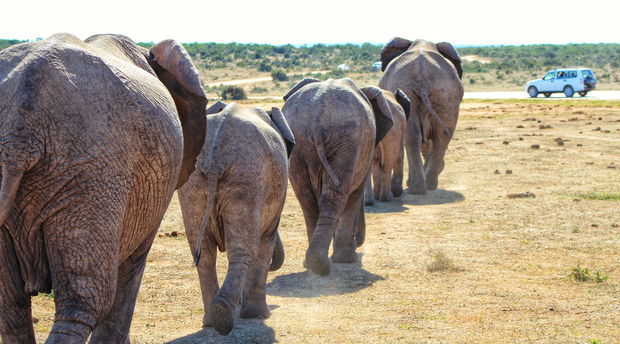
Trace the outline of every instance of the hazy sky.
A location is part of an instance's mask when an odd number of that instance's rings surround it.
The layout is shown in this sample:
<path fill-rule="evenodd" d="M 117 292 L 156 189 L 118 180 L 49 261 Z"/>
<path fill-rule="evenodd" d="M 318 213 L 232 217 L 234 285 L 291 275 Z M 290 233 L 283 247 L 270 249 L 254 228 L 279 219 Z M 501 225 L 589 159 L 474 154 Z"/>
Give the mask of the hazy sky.
<path fill-rule="evenodd" d="M 546 43 L 620 43 L 620 31 L 619 4 L 617 0 L 561 1 L 535 0 L 472 0 L 468 1 L 416 0 L 358 0 L 354 1 L 324 0 L 299 1 L 291 0 L 247 1 L 243 0 L 207 1 L 176 0 L 172 1 L 102 0 L 97 1 L 57 0 L 36 1 L 20 0 L 8 0 L 1 3 L 0 38 L 29 39 L 44 38 L 56 32 L 70 32 L 83 39 L 96 33 L 119 33 L 127 35 L 135 41 L 159 41 L 170 37 L 182 42 L 227 42 L 285 44 L 346 43 L 384 43 L 396 35 L 410 39 L 422 38 L 433 41 L 447 41 L 457 45 L 512 45 Z"/>

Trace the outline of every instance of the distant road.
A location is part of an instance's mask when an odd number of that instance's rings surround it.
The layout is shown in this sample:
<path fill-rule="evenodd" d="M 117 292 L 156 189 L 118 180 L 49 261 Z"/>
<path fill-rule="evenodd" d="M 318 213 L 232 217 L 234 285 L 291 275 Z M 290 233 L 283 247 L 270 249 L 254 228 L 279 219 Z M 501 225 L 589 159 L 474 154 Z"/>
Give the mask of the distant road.
<path fill-rule="evenodd" d="M 223 85 L 227 86 L 234 85 L 239 85 L 255 83 L 269 81 L 273 80 L 271 76 L 265 76 L 267 77 L 262 77 L 246 79 L 230 80 L 226 81 L 222 81 L 210 83 L 205 86 L 211 87 Z M 327 70 L 320 70 L 322 71 L 317 71 L 303 72 L 304 75 L 309 73 L 316 74 L 324 74 L 330 71 Z"/>
<path fill-rule="evenodd" d="M 503 92 L 465 92 L 464 99 L 530 99 L 529 95 L 524 91 L 519 91 Z M 571 99 L 609 100 L 620 100 L 620 91 L 592 91 L 585 97 L 581 97 L 577 94 Z M 537 99 L 550 99 L 548 100 L 568 99 L 561 93 L 554 93 L 550 98 L 546 98 L 541 93 Z"/>

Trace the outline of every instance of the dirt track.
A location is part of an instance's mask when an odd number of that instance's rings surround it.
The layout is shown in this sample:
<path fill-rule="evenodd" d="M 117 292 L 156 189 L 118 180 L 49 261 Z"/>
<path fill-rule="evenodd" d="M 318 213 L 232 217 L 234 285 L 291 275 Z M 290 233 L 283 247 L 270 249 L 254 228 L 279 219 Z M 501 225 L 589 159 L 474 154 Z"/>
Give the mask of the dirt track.
<path fill-rule="evenodd" d="M 267 300 L 273 314 L 268 320 L 237 320 L 234 331 L 225 338 L 211 329 L 201 329 L 202 308 L 198 283 L 185 238 L 177 200 L 172 202 L 150 254 L 131 330 L 132 343 L 550 343 L 619 343 L 620 335 L 620 201 L 589 200 L 581 194 L 601 192 L 620 193 L 620 106 L 565 106 L 558 102 L 538 104 L 507 104 L 499 102 L 464 102 L 461 117 L 455 138 L 448 151 L 445 171 L 440 177 L 440 189 L 425 196 L 405 195 L 398 201 L 367 207 L 367 241 L 359 251 L 361 264 L 335 265 L 330 276 L 323 278 L 303 270 L 302 262 L 307 244 L 301 210 L 290 188 L 280 230 L 287 254 L 283 268 L 269 276 Z M 41 343 L 53 320 L 52 299 L 41 296 L 34 298 L 34 315 L 42 320 L 34 326 Z M 609 276 L 605 283 L 577 282 L 568 276 L 578 264 Z M 430 272 L 426 270 L 437 251 L 443 252 L 457 266 L 451 271 Z M 507 194 L 533 192 L 536 198 L 507 198 Z M 226 258 L 220 255 L 219 268 L 221 277 L 226 267 Z M 181 232 L 179 237 L 168 236 L 174 231 Z M 258 104 L 266 108 L 273 104 Z"/>

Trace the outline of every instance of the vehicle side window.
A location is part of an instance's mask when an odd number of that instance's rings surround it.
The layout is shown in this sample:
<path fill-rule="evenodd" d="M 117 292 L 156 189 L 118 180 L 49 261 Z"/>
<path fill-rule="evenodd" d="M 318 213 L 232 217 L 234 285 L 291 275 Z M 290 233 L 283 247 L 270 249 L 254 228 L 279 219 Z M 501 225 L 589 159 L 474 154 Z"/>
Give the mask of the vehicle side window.
<path fill-rule="evenodd" d="M 589 70 L 582 70 L 581 72 L 583 77 L 586 78 L 592 77 L 592 72 Z"/>
<path fill-rule="evenodd" d="M 576 78 L 577 76 L 577 71 L 573 70 L 569 71 L 568 72 L 568 78 Z"/>
<path fill-rule="evenodd" d="M 566 77 L 566 72 L 562 71 L 561 71 L 557 73 L 557 79 L 565 79 Z"/>
<path fill-rule="evenodd" d="M 555 72 L 551 71 L 553 72 L 548 72 L 543 78 L 543 80 L 551 80 L 555 78 Z"/>

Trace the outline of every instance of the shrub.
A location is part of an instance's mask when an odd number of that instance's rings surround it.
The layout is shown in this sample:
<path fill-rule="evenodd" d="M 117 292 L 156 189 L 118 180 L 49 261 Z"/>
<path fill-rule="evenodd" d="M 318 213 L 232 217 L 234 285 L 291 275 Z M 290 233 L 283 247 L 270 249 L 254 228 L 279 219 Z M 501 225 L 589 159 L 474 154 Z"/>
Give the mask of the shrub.
<path fill-rule="evenodd" d="M 247 99 L 247 96 L 244 89 L 240 87 L 232 86 L 227 86 L 222 90 L 221 94 L 221 98 L 224 100 L 229 100 L 227 99 L 236 100 L 240 100 Z"/>
<path fill-rule="evenodd" d="M 599 271 L 593 269 L 591 270 L 586 267 L 581 267 L 578 265 L 572 269 L 570 276 L 574 279 L 579 282 L 587 282 L 592 281 L 598 283 L 605 282 L 608 278 L 608 276 Z"/>
<path fill-rule="evenodd" d="M 461 269 L 455 265 L 452 259 L 448 257 L 444 251 L 440 249 L 430 251 L 429 255 L 431 256 L 432 261 L 427 267 L 427 272 L 448 271 L 460 271 Z"/>
<path fill-rule="evenodd" d="M 273 70 L 271 73 L 272 79 L 275 81 L 288 81 L 288 77 L 286 73 L 282 70 Z"/>

